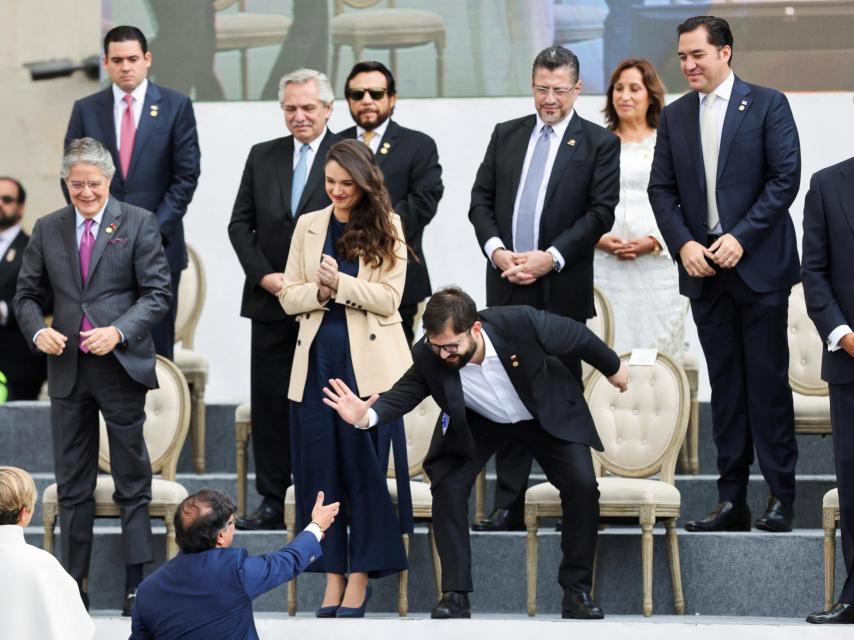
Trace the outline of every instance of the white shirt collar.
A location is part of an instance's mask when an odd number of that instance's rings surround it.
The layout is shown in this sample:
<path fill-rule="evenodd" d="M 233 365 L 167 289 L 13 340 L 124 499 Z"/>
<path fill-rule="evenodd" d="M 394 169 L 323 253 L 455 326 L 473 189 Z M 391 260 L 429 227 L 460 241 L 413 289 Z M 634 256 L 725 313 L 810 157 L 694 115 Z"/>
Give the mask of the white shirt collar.
<path fill-rule="evenodd" d="M 135 103 L 142 104 L 143 105 L 148 85 L 148 80 L 145 78 L 130 95 L 132 95 Z M 124 98 L 127 94 L 115 84 L 113 83 L 112 88 L 114 98 L 114 102 L 116 105 L 124 107 Z"/>
<path fill-rule="evenodd" d="M 377 137 L 382 138 L 384 135 L 390 121 L 390 118 L 387 118 L 381 125 L 373 129 Z M 357 139 L 361 140 L 363 135 L 366 130 L 357 124 Z"/>
<path fill-rule="evenodd" d="M 98 213 L 93 219 L 95 224 L 96 225 L 100 226 L 105 209 L 109 201 L 109 197 L 104 205 Z M 86 219 L 75 207 L 76 221 L 76 228 L 80 227 L 84 224 Z"/>
<path fill-rule="evenodd" d="M 21 230 L 20 224 L 15 224 L 5 230 L 0 231 L 0 244 L 7 243 L 10 245 L 15 239 Z"/>
<path fill-rule="evenodd" d="M 329 127 L 325 127 L 322 133 L 317 138 L 306 144 L 308 144 L 314 154 L 316 155 L 318 151 L 320 145 L 327 133 Z M 295 146 L 294 148 L 295 154 L 298 154 L 302 148 L 303 144 L 305 144 L 294 138 L 294 142 Z"/>
<path fill-rule="evenodd" d="M 724 100 L 725 102 L 729 102 L 734 85 L 735 76 L 731 69 L 729 75 L 726 80 L 725 80 L 713 90 L 717 98 Z M 700 104 L 702 104 L 705 98 L 708 94 L 699 93 Z"/>
<path fill-rule="evenodd" d="M 556 124 L 550 125 L 552 128 L 557 140 L 562 140 L 568 126 L 574 115 L 574 108 L 572 108 L 565 118 Z M 540 117 L 538 113 L 536 116 L 536 121 L 535 134 L 539 136 L 543 127 L 547 125 Z"/>

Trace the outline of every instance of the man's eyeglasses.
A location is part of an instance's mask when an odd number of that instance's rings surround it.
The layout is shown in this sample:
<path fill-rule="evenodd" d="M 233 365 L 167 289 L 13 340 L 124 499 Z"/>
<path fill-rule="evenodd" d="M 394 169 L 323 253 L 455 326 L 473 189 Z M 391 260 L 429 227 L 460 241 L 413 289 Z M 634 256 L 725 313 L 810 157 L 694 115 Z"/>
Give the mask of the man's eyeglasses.
<path fill-rule="evenodd" d="M 82 191 L 88 186 L 90 190 L 94 191 L 101 188 L 104 183 L 100 180 L 92 180 L 88 181 L 69 181 L 68 183 L 70 188 L 75 191 Z"/>
<path fill-rule="evenodd" d="M 460 342 L 451 343 L 443 345 L 437 345 L 430 342 L 428 338 L 425 337 L 425 345 L 433 351 L 437 355 L 441 355 L 442 351 L 443 351 L 449 355 L 455 355 L 459 352 L 460 346 Z M 464 336 L 470 335 L 471 327 L 465 332 Z"/>
<path fill-rule="evenodd" d="M 534 91 L 538 97 L 547 97 L 552 94 L 557 98 L 562 99 L 568 97 L 575 88 L 575 86 L 567 88 L 566 87 L 552 88 L 541 86 L 534 86 Z"/>
<path fill-rule="evenodd" d="M 368 93 L 373 100 L 381 100 L 389 91 L 385 88 L 373 88 L 363 89 L 348 89 L 347 94 L 348 98 L 357 101 L 362 100 L 365 94 Z"/>
<path fill-rule="evenodd" d="M 8 195 L 4 195 L 0 196 L 0 201 L 4 204 L 10 204 L 20 201 L 16 197 Z"/>

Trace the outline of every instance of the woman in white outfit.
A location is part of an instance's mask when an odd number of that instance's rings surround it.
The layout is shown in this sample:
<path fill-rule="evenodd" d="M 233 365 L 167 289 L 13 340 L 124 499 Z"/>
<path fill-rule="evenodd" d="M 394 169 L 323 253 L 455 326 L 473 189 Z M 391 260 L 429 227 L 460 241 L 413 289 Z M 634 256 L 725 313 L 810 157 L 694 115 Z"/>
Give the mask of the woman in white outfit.
<path fill-rule="evenodd" d="M 646 195 L 656 138 L 656 130 L 664 101 L 665 89 L 653 65 L 645 59 L 627 59 L 620 63 L 612 74 L 604 111 L 606 125 L 622 140 L 620 162 L 620 200 L 615 212 L 615 222 L 611 231 L 599 240 L 594 262 L 594 282 L 610 301 L 614 314 L 615 338 L 614 348 L 619 354 L 639 347 L 655 348 L 681 363 L 683 355 L 686 301 L 679 293 L 677 268 L 667 251 Z"/>

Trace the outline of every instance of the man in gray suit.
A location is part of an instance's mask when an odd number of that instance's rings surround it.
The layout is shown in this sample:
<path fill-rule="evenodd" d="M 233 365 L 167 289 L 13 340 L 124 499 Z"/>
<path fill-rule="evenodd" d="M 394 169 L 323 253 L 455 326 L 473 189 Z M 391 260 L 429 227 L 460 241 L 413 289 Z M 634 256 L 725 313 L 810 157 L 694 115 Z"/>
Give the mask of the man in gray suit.
<path fill-rule="evenodd" d="M 109 198 L 110 182 L 116 170 L 109 152 L 93 138 L 70 141 L 62 161 L 62 176 L 70 192 L 71 205 L 38 219 L 24 254 L 14 304 L 20 328 L 36 349 L 48 355 L 48 374 L 53 445 L 60 512 L 62 564 L 76 581 L 88 609 L 88 573 L 92 543 L 99 432 L 98 411 L 105 417 L 115 484 L 114 501 L 120 505 L 126 575 L 124 614 L 129 616 L 144 563 L 151 562 L 151 530 L 147 507 L 151 499 L 151 467 L 143 437 L 144 407 L 147 390 L 156 387 L 155 352 L 150 330 L 168 310 L 171 298 L 169 270 L 155 216 L 145 210 Z M 53 323 L 47 327 L 41 305 L 53 293 Z"/>

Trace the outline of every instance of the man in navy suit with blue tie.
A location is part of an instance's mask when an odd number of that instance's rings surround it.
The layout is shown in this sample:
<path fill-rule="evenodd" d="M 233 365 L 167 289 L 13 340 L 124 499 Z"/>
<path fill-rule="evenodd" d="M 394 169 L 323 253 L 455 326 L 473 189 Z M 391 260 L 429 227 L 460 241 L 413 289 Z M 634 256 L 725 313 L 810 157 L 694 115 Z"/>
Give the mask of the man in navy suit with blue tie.
<path fill-rule="evenodd" d="M 795 465 L 797 458 L 791 390 L 788 383 L 787 310 L 791 286 L 799 281 L 799 266 L 794 227 L 788 211 L 799 189 L 800 155 L 798 132 L 786 98 L 779 91 L 743 82 L 732 73 L 733 39 L 728 23 L 718 17 L 692 17 L 679 26 L 678 52 L 682 71 L 693 91 L 666 107 L 662 113 L 648 191 L 657 223 L 679 266 L 680 292 L 689 298 L 708 367 L 712 394 L 713 433 L 718 455 L 718 504 L 706 519 L 687 523 L 688 531 L 751 530 L 751 516 L 746 502 L 747 486 L 755 446 L 761 470 L 770 488 L 770 497 L 765 514 L 756 520 L 755 527 L 767 531 L 790 531 L 795 493 Z"/>
<path fill-rule="evenodd" d="M 88 137 L 98 140 L 111 152 L 117 171 L 111 184 L 110 195 L 120 201 L 141 207 L 154 213 L 159 224 L 161 237 L 171 274 L 172 301 L 169 312 L 151 331 L 157 353 L 172 359 L 175 339 L 174 329 L 181 272 L 188 264 L 182 220 L 196 188 L 200 171 L 200 152 L 192 103 L 188 97 L 148 81 L 147 76 L 152 60 L 144 34 L 134 26 L 118 26 L 107 32 L 104 41 L 104 66 L 113 84 L 106 89 L 75 102 L 65 137 L 65 146 L 72 140 Z"/>

